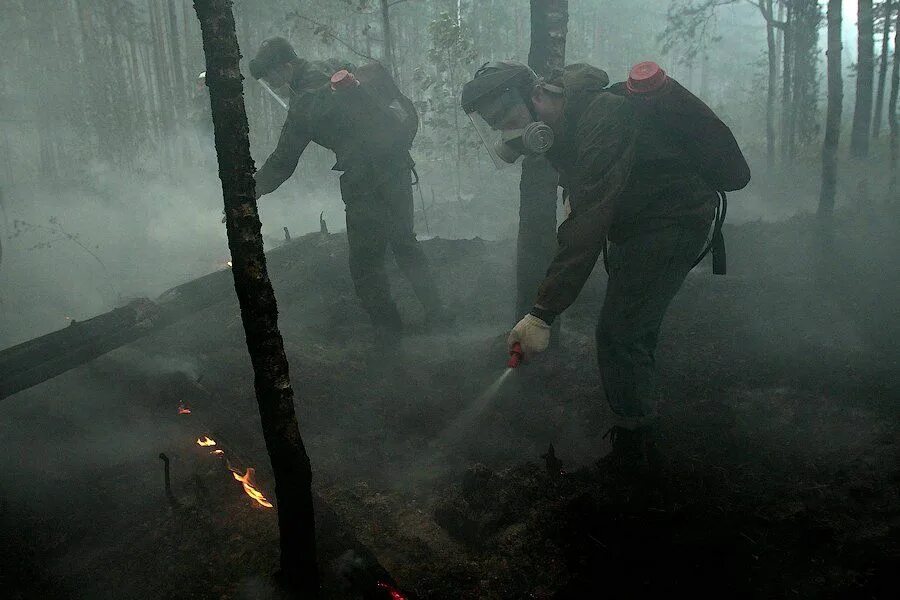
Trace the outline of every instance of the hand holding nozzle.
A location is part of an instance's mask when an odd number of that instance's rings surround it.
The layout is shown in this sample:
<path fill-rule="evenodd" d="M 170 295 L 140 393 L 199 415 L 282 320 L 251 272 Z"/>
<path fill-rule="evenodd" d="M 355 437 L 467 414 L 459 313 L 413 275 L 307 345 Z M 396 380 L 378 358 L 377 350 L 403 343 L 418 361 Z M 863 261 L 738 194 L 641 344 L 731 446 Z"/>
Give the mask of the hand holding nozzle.
<path fill-rule="evenodd" d="M 510 357 L 507 366 L 512 369 L 518 368 L 522 362 L 524 356 L 522 350 L 521 344 L 519 342 L 515 342 L 512 346 L 509 351 Z"/>
<path fill-rule="evenodd" d="M 534 354 L 540 353 L 548 349 L 550 338 L 550 326 L 546 322 L 532 314 L 527 314 L 511 331 L 508 338 L 508 347 L 511 357 L 508 365 L 513 368 L 517 367 L 525 360 L 532 358 Z"/>

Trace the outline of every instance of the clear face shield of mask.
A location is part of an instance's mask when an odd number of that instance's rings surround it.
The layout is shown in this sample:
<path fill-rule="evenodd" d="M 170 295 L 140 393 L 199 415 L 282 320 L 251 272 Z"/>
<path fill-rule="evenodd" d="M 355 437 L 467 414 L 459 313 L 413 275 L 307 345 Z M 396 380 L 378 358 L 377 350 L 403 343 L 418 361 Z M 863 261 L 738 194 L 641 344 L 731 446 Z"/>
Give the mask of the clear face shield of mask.
<path fill-rule="evenodd" d="M 506 90 L 503 94 L 479 105 L 468 115 L 496 167 L 500 169 L 514 163 L 520 156 L 542 154 L 549 150 L 553 142 L 553 131 L 547 124 L 534 120 L 526 104 L 516 90 Z"/>

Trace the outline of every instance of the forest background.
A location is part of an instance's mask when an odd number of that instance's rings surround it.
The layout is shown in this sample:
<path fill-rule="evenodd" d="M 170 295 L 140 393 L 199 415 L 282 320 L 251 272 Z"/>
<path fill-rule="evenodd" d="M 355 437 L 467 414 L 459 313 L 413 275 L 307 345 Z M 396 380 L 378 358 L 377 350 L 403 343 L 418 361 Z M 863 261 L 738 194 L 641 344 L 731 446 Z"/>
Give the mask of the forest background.
<path fill-rule="evenodd" d="M 0 160 L 0 346 L 5 347 L 105 311 L 137 296 L 153 297 L 169 287 L 224 266 L 227 255 L 205 88 L 197 80 L 204 67 L 199 31 L 190 0 L 11 0 L 0 7 Z M 747 191 L 734 195 L 729 222 L 782 219 L 818 210 L 827 101 L 825 3 L 814 0 L 587 0 L 570 2 L 566 62 L 589 62 L 608 71 L 613 82 L 624 79 L 632 63 L 653 59 L 712 106 L 733 129 L 751 164 L 755 178 Z M 419 236 L 514 238 L 518 211 L 518 166 L 496 173 L 458 103 L 459 88 L 482 62 L 498 59 L 526 60 L 530 36 L 529 3 L 494 0 L 236 0 L 234 7 L 245 65 L 263 39 L 277 34 L 289 38 L 301 56 L 312 59 L 336 57 L 358 63 L 377 60 L 390 64 L 403 90 L 416 101 L 423 123 L 413 151 L 421 181 L 416 197 Z M 896 130 L 897 67 L 893 38 L 898 2 L 872 2 L 871 16 L 859 21 L 857 1 L 843 1 L 843 106 L 836 195 L 838 210 L 856 210 L 897 200 L 889 131 Z M 318 228 L 321 213 L 334 232 L 343 228 L 343 212 L 330 152 L 311 146 L 290 182 L 260 203 L 268 246 L 282 242 L 284 226 L 295 236 Z M 276 144 L 285 112 L 249 77 L 245 82 L 252 151 L 259 167 Z M 870 115 L 860 117 L 860 89 L 871 101 Z M 871 46 L 871 57 L 857 50 Z"/>

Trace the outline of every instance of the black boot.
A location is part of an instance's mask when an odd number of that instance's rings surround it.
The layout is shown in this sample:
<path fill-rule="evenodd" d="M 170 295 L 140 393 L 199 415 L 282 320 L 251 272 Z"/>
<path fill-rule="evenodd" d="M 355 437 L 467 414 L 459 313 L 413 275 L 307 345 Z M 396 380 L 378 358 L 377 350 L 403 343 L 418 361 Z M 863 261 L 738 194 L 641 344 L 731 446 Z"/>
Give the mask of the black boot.
<path fill-rule="evenodd" d="M 628 428 L 616 425 L 609 429 L 603 438 L 610 438 L 612 448 L 609 453 L 598 461 L 597 465 L 600 470 L 608 473 L 614 478 L 622 478 L 633 480 L 655 476 L 661 466 L 652 428 L 646 425 L 633 428 Z"/>

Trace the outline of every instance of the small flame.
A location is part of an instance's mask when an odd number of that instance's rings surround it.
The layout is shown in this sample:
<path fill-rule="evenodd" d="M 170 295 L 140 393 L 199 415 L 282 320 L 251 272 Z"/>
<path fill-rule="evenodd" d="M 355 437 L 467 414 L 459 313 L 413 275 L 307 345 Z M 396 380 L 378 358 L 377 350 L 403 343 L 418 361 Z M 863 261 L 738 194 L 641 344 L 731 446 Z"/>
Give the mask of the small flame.
<path fill-rule="evenodd" d="M 407 600 L 406 596 L 402 594 L 402 593 L 391 585 L 382 581 L 377 582 L 377 587 L 385 590 L 389 593 L 391 600 Z"/>
<path fill-rule="evenodd" d="M 230 260 L 226 262 L 226 263 L 229 268 L 233 266 L 232 260 L 231 262 Z"/>
<path fill-rule="evenodd" d="M 210 452 L 212 453 L 209 454 L 216 455 L 220 455 L 224 454 L 224 451 L 220 449 L 216 449 Z"/>
<path fill-rule="evenodd" d="M 191 409 L 182 403 L 179 403 L 178 410 L 178 414 L 180 415 L 184 414 L 188 415 L 192 413 Z"/>
<path fill-rule="evenodd" d="M 216 442 L 207 436 L 202 438 L 198 438 L 196 441 L 197 444 L 202 447 L 206 447 L 215 446 Z"/>
<path fill-rule="evenodd" d="M 268 508 L 272 508 L 273 506 L 260 491 L 255 488 L 252 482 L 255 470 L 250 466 L 242 477 L 237 471 L 232 470 L 232 472 L 234 479 L 242 483 L 245 493 L 259 504 Z"/>

